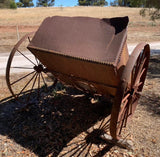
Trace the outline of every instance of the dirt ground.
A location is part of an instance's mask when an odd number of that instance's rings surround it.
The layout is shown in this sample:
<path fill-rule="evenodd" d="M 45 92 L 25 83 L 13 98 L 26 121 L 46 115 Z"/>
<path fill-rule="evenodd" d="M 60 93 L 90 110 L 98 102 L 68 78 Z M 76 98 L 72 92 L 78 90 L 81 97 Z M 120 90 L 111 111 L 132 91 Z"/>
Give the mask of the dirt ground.
<path fill-rule="evenodd" d="M 133 150 L 123 149 L 108 143 L 99 138 L 99 134 L 101 134 L 101 128 L 108 126 L 107 120 L 109 119 L 111 105 L 108 101 L 104 99 L 93 104 L 89 101 L 88 96 L 78 97 L 75 96 L 83 93 L 68 87 L 64 90 L 59 91 L 57 88 L 56 94 L 46 94 L 42 96 L 44 98 L 38 103 L 34 103 L 26 110 L 19 110 L 24 104 L 18 102 L 11 98 L 5 82 L 5 76 L 0 76 L 0 132 L 0 156 L 4 157 L 6 156 L 11 157 L 24 157 L 45 156 L 52 157 L 63 156 L 70 157 L 68 156 L 83 157 L 87 156 L 102 157 L 100 156 L 107 157 L 159 157 L 160 155 L 160 95 L 159 91 L 160 87 L 160 55 L 156 55 L 151 57 L 146 83 L 136 111 L 132 120 L 123 131 L 123 137 L 132 141 L 133 143 Z M 26 98 L 23 95 L 21 99 Z"/>

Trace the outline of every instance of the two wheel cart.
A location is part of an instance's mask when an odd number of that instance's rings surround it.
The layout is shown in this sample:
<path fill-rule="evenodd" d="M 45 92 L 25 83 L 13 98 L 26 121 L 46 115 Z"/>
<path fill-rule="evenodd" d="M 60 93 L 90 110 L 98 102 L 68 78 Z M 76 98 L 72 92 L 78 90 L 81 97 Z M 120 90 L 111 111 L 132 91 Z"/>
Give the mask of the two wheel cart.
<path fill-rule="evenodd" d="M 25 35 L 14 47 L 9 57 L 6 73 L 6 78 L 8 87 L 13 96 L 16 98 L 20 97 L 22 94 L 29 93 L 28 100 L 34 88 L 37 88 L 38 95 L 40 96 L 40 89 L 43 83 L 47 87 L 47 83 L 44 75 L 51 75 L 55 78 L 52 83 L 56 84 L 57 80 L 61 82 L 92 94 L 99 94 L 113 100 L 110 123 L 110 133 L 113 138 L 114 139 L 118 140 L 121 133 L 122 129 L 130 119 L 135 110 L 142 91 L 146 76 L 150 54 L 149 44 L 141 43 L 136 46 L 131 55 L 129 55 L 126 42 L 127 36 L 128 17 L 123 17 L 104 19 L 85 17 L 67 17 L 53 16 L 45 19 L 36 32 Z M 22 60 L 22 66 L 13 61 L 15 57 L 21 57 L 26 59 L 31 65 L 31 67 L 24 66 L 24 62 Z M 12 69 L 18 69 L 24 71 L 29 70 L 27 74 L 25 73 L 23 76 L 15 77 L 14 71 L 12 75 Z M 20 88 L 16 88 L 21 80 L 26 80 L 24 86 Z M 32 58 L 27 52 L 31 52 Z M 28 51 L 24 51 L 25 47 Z M 18 52 L 18 56 L 14 55 Z"/>

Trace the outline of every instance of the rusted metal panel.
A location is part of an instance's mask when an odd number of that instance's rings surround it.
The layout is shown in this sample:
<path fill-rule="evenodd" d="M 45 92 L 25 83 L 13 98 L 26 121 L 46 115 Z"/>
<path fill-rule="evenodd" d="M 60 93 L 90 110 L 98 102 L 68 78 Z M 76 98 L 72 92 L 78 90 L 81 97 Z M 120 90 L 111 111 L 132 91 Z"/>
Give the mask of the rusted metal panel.
<path fill-rule="evenodd" d="M 121 50 L 126 39 L 126 27 L 128 23 L 128 17 L 121 18 L 103 19 L 94 18 L 86 17 L 65 17 L 56 16 L 50 17 L 45 19 L 39 28 L 32 40 L 29 46 L 30 48 L 32 47 L 41 49 L 47 51 L 49 50 L 55 53 L 62 55 L 74 57 L 87 60 L 103 63 L 115 65 L 117 58 L 119 58 Z"/>
<path fill-rule="evenodd" d="M 110 93 L 115 94 L 117 85 L 119 81 L 117 75 L 114 71 L 114 67 L 112 66 L 107 66 L 104 64 L 100 64 L 86 61 L 80 60 L 74 58 L 62 56 L 57 55 L 53 53 L 44 53 L 43 51 L 33 50 L 32 49 L 32 53 L 43 63 L 43 65 L 47 66 L 47 69 L 53 73 L 58 73 L 66 76 L 64 77 L 60 76 L 62 75 L 57 75 L 57 77 L 61 80 L 62 80 L 68 84 L 69 84 L 70 81 L 67 82 L 68 78 L 67 80 L 67 75 L 72 82 L 75 80 L 75 83 L 79 83 L 76 81 L 80 80 L 78 81 L 82 80 L 84 82 L 89 82 L 92 84 L 97 84 L 96 88 L 98 93 L 102 93 L 102 92 L 101 88 L 104 88 L 106 89 L 105 92 L 106 95 L 108 92 L 107 92 L 109 89 L 109 94 Z M 100 90 L 99 88 L 101 84 L 101 87 Z M 103 89 L 103 93 L 104 93 L 104 89 Z M 104 87 L 102 87 L 102 86 L 106 86 Z M 66 78 L 66 82 L 65 80 Z"/>

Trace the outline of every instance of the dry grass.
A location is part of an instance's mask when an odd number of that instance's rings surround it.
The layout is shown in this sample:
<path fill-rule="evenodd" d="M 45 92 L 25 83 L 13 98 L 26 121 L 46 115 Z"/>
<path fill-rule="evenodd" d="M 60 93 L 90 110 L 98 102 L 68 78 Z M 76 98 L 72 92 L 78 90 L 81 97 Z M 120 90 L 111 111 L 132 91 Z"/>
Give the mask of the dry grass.
<path fill-rule="evenodd" d="M 49 8 L 20 8 L 16 10 L 11 10 L 7 9 L 3 10 L 0 10 L 0 25 L 4 26 L 13 25 L 40 25 L 40 24 L 44 19 L 45 18 L 49 16 L 53 16 L 57 15 L 62 16 L 88 16 L 93 17 L 104 18 L 120 16 L 129 16 L 131 23 L 139 22 L 146 23 L 151 23 L 147 20 L 150 18 L 142 18 L 139 14 L 140 9 L 138 8 L 133 8 L 113 7 L 68 7 L 64 8 L 60 7 L 53 7 Z M 6 16 L 3 15 L 8 15 Z"/>
<path fill-rule="evenodd" d="M 103 18 L 107 18 L 121 16 L 129 16 L 130 22 L 129 21 L 128 34 L 128 42 L 131 43 L 139 42 L 143 41 L 147 42 L 156 41 L 160 41 L 160 21 L 155 21 L 157 22 L 150 21 L 148 16 L 144 18 L 139 15 L 140 8 L 134 8 L 112 7 L 64 7 L 66 8 L 58 7 L 52 7 L 50 8 L 20 8 L 16 10 L 2 9 L 0 11 L 0 53 L 3 52 L 10 52 L 13 47 L 14 46 L 18 39 L 17 34 L 17 28 L 20 35 L 20 38 L 25 34 L 29 32 L 36 31 L 41 23 L 46 17 L 51 16 L 59 15 L 60 16 L 85 16 Z"/>

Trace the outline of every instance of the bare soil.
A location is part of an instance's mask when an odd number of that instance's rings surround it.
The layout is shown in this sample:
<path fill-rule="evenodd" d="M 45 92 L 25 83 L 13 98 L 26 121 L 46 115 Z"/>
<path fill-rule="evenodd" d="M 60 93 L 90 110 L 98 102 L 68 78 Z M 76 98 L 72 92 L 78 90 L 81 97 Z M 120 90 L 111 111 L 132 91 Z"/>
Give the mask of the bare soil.
<path fill-rule="evenodd" d="M 52 157 L 63 156 L 70 157 L 68 156 L 82 157 L 86 156 L 103 157 L 159 157 L 160 155 L 160 95 L 159 91 L 160 85 L 160 55 L 151 56 L 147 78 L 142 95 L 135 113 L 132 120 L 123 131 L 122 135 L 127 139 L 132 140 L 133 144 L 133 150 L 123 149 L 108 143 L 99 138 L 99 134 L 102 134 L 104 130 L 101 128 L 106 128 L 105 131 L 108 132 L 107 126 L 108 126 L 107 120 L 109 119 L 111 105 L 109 101 L 103 98 L 95 103 L 91 102 L 88 96 L 78 97 L 77 95 L 84 94 L 79 91 L 69 87 L 66 87 L 62 90 L 57 89 L 54 93 L 48 94 L 42 94 L 42 98 L 40 102 L 35 102 L 26 110 L 19 110 L 25 105 L 10 97 L 10 94 L 6 85 L 4 76 L 0 76 L 0 132 L 0 156 L 14 156 L 22 157 L 33 156 L 45 156 Z M 21 97 L 22 101 L 26 96 L 25 95 Z"/>

